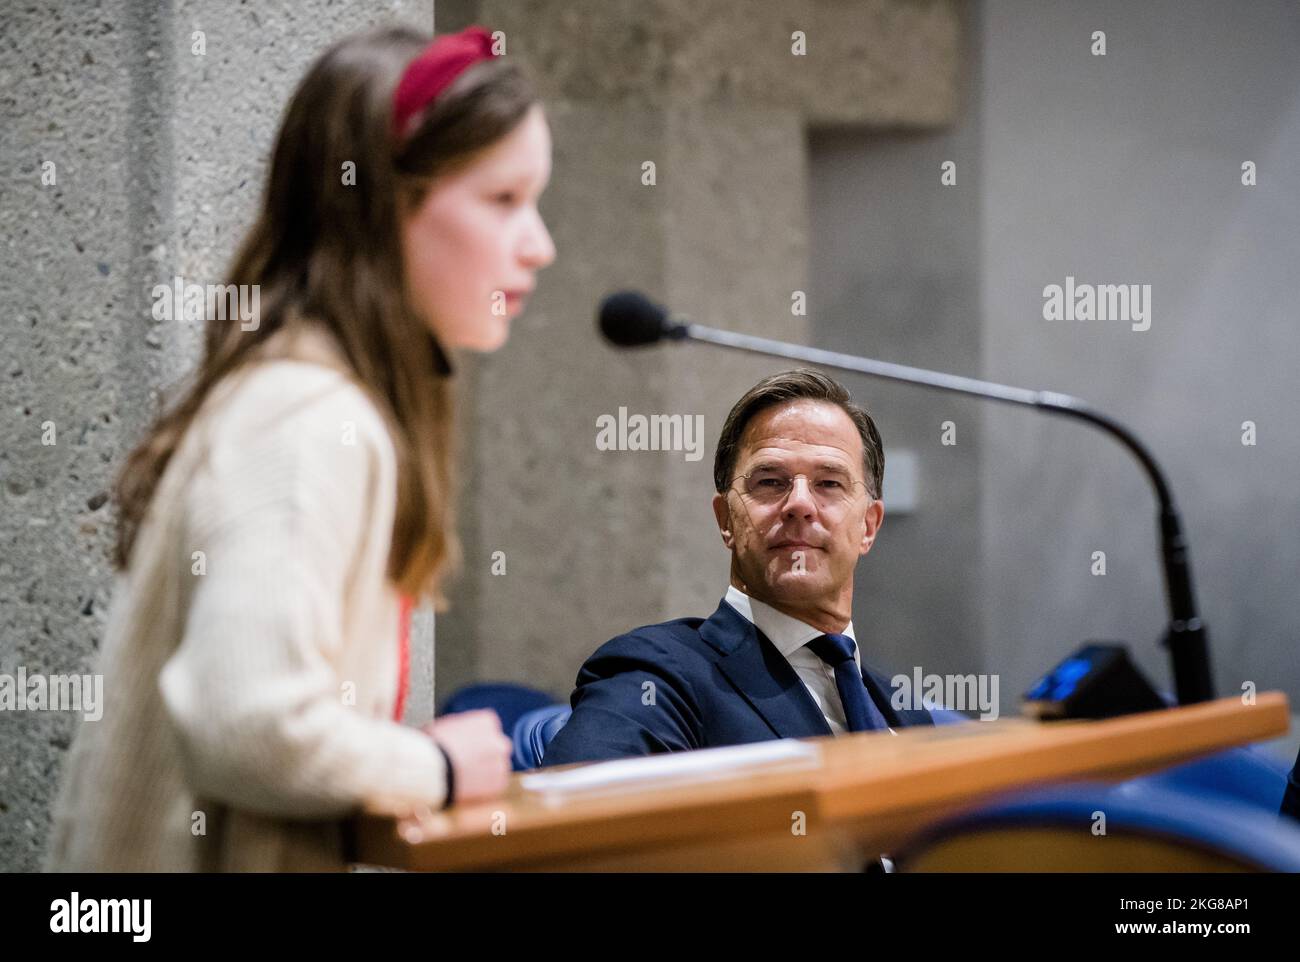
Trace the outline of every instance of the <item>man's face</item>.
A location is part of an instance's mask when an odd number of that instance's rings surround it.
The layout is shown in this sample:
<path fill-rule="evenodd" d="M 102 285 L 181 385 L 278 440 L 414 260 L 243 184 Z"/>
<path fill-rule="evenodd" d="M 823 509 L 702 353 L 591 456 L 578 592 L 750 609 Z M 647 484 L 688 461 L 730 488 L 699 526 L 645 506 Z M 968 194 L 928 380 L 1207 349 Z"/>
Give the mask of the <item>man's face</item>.
<path fill-rule="evenodd" d="M 743 434 L 729 489 L 714 496 L 713 505 L 724 543 L 733 552 L 733 570 L 739 574 L 747 593 L 759 600 L 788 607 L 842 607 L 851 598 L 852 580 L 857 559 L 869 552 L 883 517 L 883 505 L 869 494 L 864 476 L 862 439 L 849 415 L 836 404 L 801 399 L 762 410 L 750 420 Z"/>

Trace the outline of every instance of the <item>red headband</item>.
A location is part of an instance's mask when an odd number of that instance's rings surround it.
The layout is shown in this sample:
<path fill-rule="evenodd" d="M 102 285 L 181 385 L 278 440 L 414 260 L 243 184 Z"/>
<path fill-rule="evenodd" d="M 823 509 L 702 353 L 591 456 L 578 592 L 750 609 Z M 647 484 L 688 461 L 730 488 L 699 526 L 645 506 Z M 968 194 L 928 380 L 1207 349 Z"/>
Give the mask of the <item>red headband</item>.
<path fill-rule="evenodd" d="M 429 104 L 465 69 L 477 62 L 492 58 L 492 36 L 485 28 L 475 25 L 458 33 L 445 35 L 434 40 L 406 68 L 395 91 L 393 102 L 393 135 L 400 140 L 407 132 L 407 127 L 414 116 Z"/>

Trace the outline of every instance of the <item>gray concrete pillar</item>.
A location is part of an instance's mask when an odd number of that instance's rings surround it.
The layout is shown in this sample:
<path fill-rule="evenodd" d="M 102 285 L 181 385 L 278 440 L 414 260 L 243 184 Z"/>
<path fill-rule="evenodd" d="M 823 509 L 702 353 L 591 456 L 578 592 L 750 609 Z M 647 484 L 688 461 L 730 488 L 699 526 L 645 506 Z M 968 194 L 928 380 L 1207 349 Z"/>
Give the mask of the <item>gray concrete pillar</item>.
<path fill-rule="evenodd" d="M 0 390 L 0 673 L 68 674 L 90 670 L 104 628 L 113 585 L 109 557 L 115 530 L 107 493 L 118 468 L 156 410 L 157 392 L 173 387 L 198 358 L 198 325 L 152 320 L 151 287 L 178 274 L 201 283 L 217 280 L 252 217 L 281 110 L 309 62 L 331 41 L 365 27 L 395 20 L 432 30 L 433 0 L 377 4 L 351 0 L 244 5 L 233 2 L 101 0 L 91 4 L 53 0 L 31 7 L 8 6 L 0 16 L 0 105 L 2 122 L 0 216 L 6 232 L 0 294 L 6 307 Z M 38 868 L 63 755 L 81 717 L 70 712 L 0 712 L 0 872 Z M 432 622 L 420 616 L 413 627 L 413 683 L 408 720 L 432 716 Z M 53 164 L 54 183 L 42 184 L 46 161 Z"/>

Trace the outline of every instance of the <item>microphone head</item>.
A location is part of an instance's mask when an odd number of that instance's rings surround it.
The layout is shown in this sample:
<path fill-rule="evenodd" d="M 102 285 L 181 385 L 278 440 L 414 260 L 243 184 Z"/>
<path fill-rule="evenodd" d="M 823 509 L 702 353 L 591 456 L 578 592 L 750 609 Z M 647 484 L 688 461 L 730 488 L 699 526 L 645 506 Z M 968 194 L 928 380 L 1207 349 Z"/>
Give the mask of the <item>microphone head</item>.
<path fill-rule="evenodd" d="M 642 293 L 635 291 L 621 291 L 604 297 L 599 312 L 599 327 L 605 338 L 614 345 L 621 347 L 631 347 L 649 345 L 667 337 L 678 338 L 684 334 L 684 327 L 670 322 L 667 309 L 653 302 Z"/>

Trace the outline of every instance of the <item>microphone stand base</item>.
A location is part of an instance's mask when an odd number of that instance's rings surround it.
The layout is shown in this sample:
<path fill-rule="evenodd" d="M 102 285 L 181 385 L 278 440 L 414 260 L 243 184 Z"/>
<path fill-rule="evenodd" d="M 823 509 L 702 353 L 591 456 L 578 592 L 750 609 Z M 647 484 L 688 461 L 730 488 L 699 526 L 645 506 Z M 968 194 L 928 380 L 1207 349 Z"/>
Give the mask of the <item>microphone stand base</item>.
<path fill-rule="evenodd" d="M 1023 713 L 1043 721 L 1071 719 L 1099 719 L 1162 709 L 1170 707 L 1131 661 L 1126 643 L 1090 641 L 1079 648 L 1031 686 L 1024 696 Z"/>

